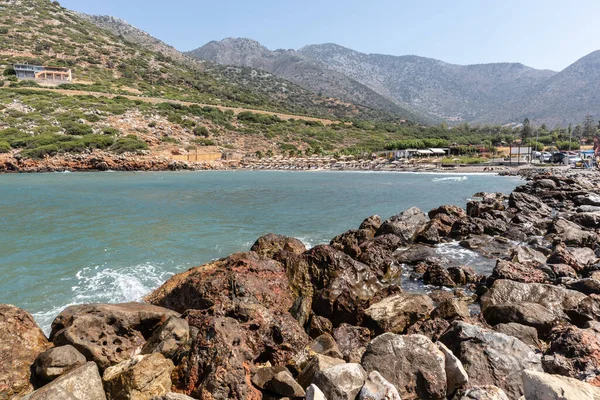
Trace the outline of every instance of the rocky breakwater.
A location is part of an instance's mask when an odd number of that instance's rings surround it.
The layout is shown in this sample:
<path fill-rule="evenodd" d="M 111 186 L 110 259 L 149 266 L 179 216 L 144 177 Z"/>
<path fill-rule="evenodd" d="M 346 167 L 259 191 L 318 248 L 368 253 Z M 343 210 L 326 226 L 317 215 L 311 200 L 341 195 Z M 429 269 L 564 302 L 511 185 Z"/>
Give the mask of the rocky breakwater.
<path fill-rule="evenodd" d="M 445 205 L 426 213 L 414 207 L 384 221 L 376 216 L 369 217 L 357 228 L 334 237 L 329 244 L 308 249 L 297 239 L 271 234 L 259 238 L 248 252 L 235 254 L 174 276 L 145 298 L 146 303 L 80 305 L 67 308 L 55 320 L 48 340 L 26 312 L 11 306 L 0 306 L 0 399 L 294 399 L 521 399 L 598 399 L 600 395 L 600 267 L 598 246 L 600 227 L 600 178 L 589 174 L 537 175 L 509 195 L 480 193 L 463 208 Z M 440 250 L 444 243 L 455 243 L 487 260 L 494 268 L 486 271 L 451 260 Z"/>
<path fill-rule="evenodd" d="M 98 150 L 94 150 L 87 153 L 77 154 L 63 154 L 50 157 L 46 156 L 42 159 L 22 158 L 17 155 L 0 157 L 0 172 L 10 173 L 19 172 L 37 173 L 48 172 L 79 171 L 165 171 L 192 170 L 223 169 L 222 166 L 212 163 L 199 163 L 179 161 L 166 157 L 144 154 L 129 153 L 117 154 Z"/>

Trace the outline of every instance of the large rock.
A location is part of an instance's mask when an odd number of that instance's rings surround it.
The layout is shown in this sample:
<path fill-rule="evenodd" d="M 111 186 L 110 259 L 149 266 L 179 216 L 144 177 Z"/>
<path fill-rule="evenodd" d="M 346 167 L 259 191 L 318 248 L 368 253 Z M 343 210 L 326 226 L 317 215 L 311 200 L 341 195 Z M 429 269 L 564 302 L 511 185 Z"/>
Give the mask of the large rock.
<path fill-rule="evenodd" d="M 271 392 L 280 396 L 298 398 L 304 398 L 306 394 L 304 389 L 296 382 L 289 371 L 285 370 L 279 372 L 272 377 L 265 385 L 265 389 Z"/>
<path fill-rule="evenodd" d="M 40 354 L 35 361 L 35 375 L 43 382 L 49 382 L 55 379 L 69 371 L 85 364 L 87 359 L 71 345 L 52 348 Z"/>
<path fill-rule="evenodd" d="M 440 351 L 434 343 L 424 336 L 420 335 L 409 335 L 403 336 L 390 333 L 386 333 L 377 337 L 369 344 L 363 357 L 362 364 L 367 372 L 377 371 L 388 381 L 396 387 L 403 399 L 426 399 L 440 400 L 446 398 L 446 383 L 445 360 L 444 354 Z"/>
<path fill-rule="evenodd" d="M 596 229 L 600 228 L 600 211 L 595 211 L 593 212 L 579 212 L 571 217 L 570 220 L 582 226 L 587 228 Z"/>
<path fill-rule="evenodd" d="M 510 398 L 519 398 L 522 394 L 522 387 L 521 374 L 523 370 L 528 369 L 542 371 L 540 356 L 536 354 L 529 346 L 515 338 L 460 321 L 455 321 L 450 328 L 440 339 L 462 363 L 469 377 L 470 383 L 474 385 L 482 385 L 493 384 L 503 389 Z"/>
<path fill-rule="evenodd" d="M 166 393 L 168 394 L 153 397 L 151 400 L 194 400 L 194 399 L 186 395 L 177 393 Z"/>
<path fill-rule="evenodd" d="M 550 207 L 545 204 L 537 197 L 526 193 L 513 191 L 509 197 L 509 207 L 514 208 L 519 211 L 527 215 L 528 214 L 539 215 L 545 217 L 550 215 L 552 211 Z"/>
<path fill-rule="evenodd" d="M 525 398 L 528 400 L 562 400 L 566 399 L 589 400 L 596 400 L 600 399 L 600 388 L 591 385 L 572 378 L 569 378 L 536 371 L 525 370 L 522 375 Z"/>
<path fill-rule="evenodd" d="M 31 382 L 31 367 L 38 355 L 50 347 L 47 339 L 30 314 L 12 305 L 0 304 L 0 400 L 10 399 L 14 396 L 30 393 L 33 389 Z"/>
<path fill-rule="evenodd" d="M 345 361 L 351 363 L 360 363 L 366 347 L 371 339 L 369 328 L 353 326 L 348 324 L 341 324 L 340 326 L 334 329 L 333 336 L 342 354 Z"/>
<path fill-rule="evenodd" d="M 323 393 L 328 400 L 354 400 L 357 396 L 366 381 L 367 374 L 360 364 L 342 364 L 320 371 L 315 375 L 314 384 L 321 389 Z"/>
<path fill-rule="evenodd" d="M 445 357 L 445 367 L 447 382 L 447 393 L 449 394 L 454 393 L 458 389 L 465 386 L 468 382 L 468 376 L 460 360 L 441 342 L 436 342 L 436 344 Z"/>
<path fill-rule="evenodd" d="M 316 374 L 321 371 L 337 365 L 344 364 L 343 360 L 336 358 L 334 358 L 319 354 L 315 354 L 304 367 L 300 373 L 297 378 L 298 383 L 304 388 L 308 387 L 314 380 Z"/>
<path fill-rule="evenodd" d="M 467 389 L 455 397 L 454 400 L 509 400 L 509 398 L 502 389 L 496 386 L 490 385 L 485 385 L 481 386 L 477 386 Z"/>
<path fill-rule="evenodd" d="M 502 279 L 506 279 L 526 283 L 550 283 L 553 281 L 553 277 L 549 276 L 548 272 L 529 264 L 523 264 L 502 260 L 498 260 L 491 276 L 491 280 Z"/>
<path fill-rule="evenodd" d="M 552 285 L 533 283 L 527 284 L 509 280 L 497 280 L 486 294 L 482 297 L 481 302 L 483 310 L 492 305 L 500 304 L 529 303 L 536 303 L 543 306 L 552 312 L 559 318 L 564 318 L 567 310 L 577 309 L 581 302 L 585 300 L 587 296 L 579 292 Z"/>
<path fill-rule="evenodd" d="M 402 272 L 402 269 L 394 263 L 395 261 L 393 255 L 394 251 L 398 249 L 401 245 L 401 239 L 394 235 L 389 234 L 380 236 L 374 239 L 363 242 L 360 246 L 360 253 L 356 259 L 361 262 L 369 266 L 379 279 L 385 279 L 389 280 L 394 278 Z"/>
<path fill-rule="evenodd" d="M 488 306 L 483 310 L 484 319 L 491 325 L 495 325 L 503 323 L 517 323 L 535 328 L 542 337 L 548 334 L 557 320 L 556 315 L 551 311 L 545 307 L 537 303 L 531 303 L 524 302 L 518 303 L 497 304 Z"/>
<path fill-rule="evenodd" d="M 581 206 L 585 205 L 590 206 L 600 206 L 600 195 L 599 195 L 595 193 L 586 193 L 588 194 L 584 194 L 576 196 L 575 196 L 573 200 L 574 200 L 575 204 Z"/>
<path fill-rule="evenodd" d="M 159 353 L 154 353 L 149 355 L 139 355 L 114 366 L 110 367 L 104 372 L 102 380 L 109 400 L 147 400 L 155 396 L 165 395 L 171 391 L 172 382 L 171 379 L 171 374 L 174 368 L 173 362 Z"/>
<path fill-rule="evenodd" d="M 370 306 L 364 313 L 368 318 L 368 323 L 379 333 L 389 332 L 396 333 L 402 333 L 411 325 L 420 320 L 427 318 L 434 309 L 434 305 L 432 300 L 429 296 L 421 294 L 401 293 L 388 297 Z"/>
<path fill-rule="evenodd" d="M 307 388 L 306 393 L 306 400 L 327 400 L 325 396 L 321 390 L 316 386 L 316 385 L 312 384 Z"/>
<path fill-rule="evenodd" d="M 585 247 L 580 247 L 576 248 L 572 247 L 568 247 L 561 243 L 556 245 L 548 260 L 548 264 L 564 264 L 569 266 L 579 272 L 585 271 L 590 266 L 597 262 L 597 258 L 594 251 L 592 249 Z"/>
<path fill-rule="evenodd" d="M 426 215 L 419 209 L 415 207 L 413 207 L 399 214 L 391 217 L 383 223 L 377 231 L 376 236 L 387 234 L 393 234 L 401 238 L 404 243 L 411 243 L 415 235 L 420 228 L 427 223 L 428 219 Z"/>
<path fill-rule="evenodd" d="M 371 230 L 350 230 L 346 232 L 335 237 L 330 241 L 330 245 L 337 250 L 341 251 L 356 259 L 361 252 L 359 245 L 368 240 L 373 239 L 374 235 Z"/>
<path fill-rule="evenodd" d="M 593 247 L 598 239 L 597 235 L 593 232 L 587 231 L 577 224 L 562 218 L 558 218 L 553 221 L 549 231 L 554 234 L 554 241 L 564 243 L 568 246 L 580 247 L 584 247 L 588 246 Z"/>
<path fill-rule="evenodd" d="M 314 356 L 318 354 L 343 360 L 343 356 L 340 351 L 333 337 L 329 334 L 323 334 L 310 342 L 300 351 L 296 354 L 290 362 L 290 364 L 295 370 L 299 371 L 303 370 L 306 365 Z"/>
<path fill-rule="evenodd" d="M 582 329 L 573 326 L 564 326 L 553 329 L 549 336 L 550 347 L 545 353 L 543 358 L 544 368 L 546 372 L 563 375 L 582 380 L 594 380 L 597 382 L 600 375 L 600 334 L 594 328 Z"/>
<path fill-rule="evenodd" d="M 431 264 L 443 261 L 442 260 L 434 248 L 426 245 L 417 244 L 412 246 L 407 249 L 401 250 L 394 254 L 397 262 L 404 264 L 416 265 L 420 263 L 426 263 Z"/>
<path fill-rule="evenodd" d="M 537 330 L 535 328 L 511 322 L 512 323 L 502 323 L 494 326 L 494 330 L 505 335 L 512 336 L 520 340 L 524 343 L 527 344 L 535 349 L 541 349 L 541 344 L 538 338 Z"/>
<path fill-rule="evenodd" d="M 376 371 L 372 371 L 368 376 L 367 380 L 359 393 L 358 400 L 402 400 L 396 388 L 384 378 Z"/>
<path fill-rule="evenodd" d="M 71 345 L 84 355 L 86 359 L 97 363 L 101 371 L 128 359 L 139 352 L 152 332 L 170 317 L 179 315 L 178 313 L 164 308 L 142 303 L 126 303 L 124 304 L 101 304 L 79 305 L 69 307 L 60 313 L 53 322 L 50 338 L 56 345 Z"/>
<path fill-rule="evenodd" d="M 306 251 L 306 247 L 299 239 L 270 233 L 259 238 L 253 245 L 250 250 L 253 251 L 262 256 L 271 258 L 280 251 L 286 251 L 295 254 L 300 254 Z"/>
<path fill-rule="evenodd" d="M 440 265 L 435 264 L 429 266 L 423 275 L 423 283 L 431 285 L 440 286 L 452 288 L 456 286 L 456 283 L 452 279 L 449 271 Z"/>
<path fill-rule="evenodd" d="M 141 349 L 141 354 L 161 353 L 167 358 L 172 358 L 180 348 L 186 344 L 189 340 L 190 335 L 189 330 L 189 326 L 186 320 L 172 315 L 164 324 L 154 331 L 152 335 Z"/>
<path fill-rule="evenodd" d="M 407 329 L 407 334 L 419 334 L 425 336 L 434 342 L 438 340 L 441 335 L 449 328 L 450 324 L 448 321 L 440 318 L 431 319 L 418 322 L 411 326 Z"/>
<path fill-rule="evenodd" d="M 22 398 L 23 400 L 106 400 L 105 393 L 98 369 L 95 363 L 89 362 L 82 366 L 74 369 L 29 395 Z"/>
<path fill-rule="evenodd" d="M 382 222 L 380 215 L 374 215 L 365 219 L 361 224 L 359 228 L 359 229 L 363 229 L 370 230 L 374 235 L 381 226 Z"/>

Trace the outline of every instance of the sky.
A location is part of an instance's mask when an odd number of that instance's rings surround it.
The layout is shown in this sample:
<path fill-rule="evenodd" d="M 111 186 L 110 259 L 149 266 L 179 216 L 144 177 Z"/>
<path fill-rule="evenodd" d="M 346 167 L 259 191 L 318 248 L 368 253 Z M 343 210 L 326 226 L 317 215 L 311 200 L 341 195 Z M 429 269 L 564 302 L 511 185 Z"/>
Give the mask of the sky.
<path fill-rule="evenodd" d="M 121 18 L 182 51 L 192 50 L 212 40 L 220 40 L 227 37 L 242 37 L 255 39 L 270 49 L 297 49 L 307 44 L 335 43 L 361 52 L 400 55 L 410 54 L 434 58 L 457 64 L 474 64 L 496 62 L 519 62 L 535 68 L 561 70 L 585 55 L 600 48 L 600 1 L 596 0 L 373 0 L 304 0 L 300 1 L 278 0 L 210 0 L 157 1 L 153 0 L 59 0 L 64 7 L 91 14 L 110 15 Z"/>

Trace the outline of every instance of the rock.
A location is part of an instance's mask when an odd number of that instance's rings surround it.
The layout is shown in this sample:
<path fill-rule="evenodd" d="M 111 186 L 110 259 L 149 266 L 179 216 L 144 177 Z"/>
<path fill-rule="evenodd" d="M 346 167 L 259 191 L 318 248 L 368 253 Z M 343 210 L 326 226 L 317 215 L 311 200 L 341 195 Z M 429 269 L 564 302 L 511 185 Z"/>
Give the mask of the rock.
<path fill-rule="evenodd" d="M 97 363 L 101 371 L 128 359 L 139 352 L 146 342 L 146 337 L 150 337 L 153 331 L 170 317 L 180 315 L 175 312 L 164 308 L 142 303 L 126 303 L 124 304 L 96 304 L 71 306 L 62 311 L 53 321 L 50 337 L 56 346 L 71 345 L 84 355 L 86 359 Z"/>
<path fill-rule="evenodd" d="M 454 400 L 509 400 L 509 398 L 502 389 L 496 386 L 490 385 L 486 385 L 484 386 L 476 386 L 468 389 L 463 392 L 455 397 Z"/>
<path fill-rule="evenodd" d="M 337 365 L 345 364 L 343 360 L 322 355 L 316 353 L 309 361 L 304 367 L 299 375 L 298 374 L 297 381 L 301 387 L 305 388 L 309 386 L 314 380 L 315 375 L 320 371 L 324 370 Z"/>
<path fill-rule="evenodd" d="M 484 311 L 489 306 L 497 304 L 528 303 L 536 303 L 543 306 L 555 314 L 559 318 L 564 318 L 567 310 L 577 309 L 580 304 L 587 296 L 579 292 L 551 285 L 533 283 L 527 284 L 509 280 L 497 280 L 486 294 L 481 298 L 481 304 Z"/>
<path fill-rule="evenodd" d="M 425 336 L 433 341 L 437 341 L 442 334 L 449 328 L 450 324 L 449 322 L 443 319 L 437 318 L 427 320 L 418 322 L 408 328 L 407 334 L 419 334 Z"/>
<path fill-rule="evenodd" d="M 580 225 L 562 218 L 557 218 L 552 223 L 549 232 L 554 234 L 554 242 L 562 242 L 568 246 L 581 247 L 593 247 L 598 239 L 597 235 L 593 232 L 583 230 Z"/>
<path fill-rule="evenodd" d="M 455 218 L 460 219 L 466 217 L 466 213 L 464 209 L 460 207 L 453 205 L 443 205 L 435 209 L 430 210 L 428 213 L 429 219 L 433 219 L 441 215 L 446 215 Z"/>
<path fill-rule="evenodd" d="M 458 285 L 464 285 L 478 282 L 480 278 L 478 274 L 474 270 L 472 267 L 466 266 L 462 266 L 454 267 L 454 266 L 447 269 L 451 279 Z"/>
<path fill-rule="evenodd" d="M 154 331 L 152 335 L 144 345 L 141 350 L 141 354 L 160 353 L 167 358 L 172 358 L 181 347 L 189 342 L 189 326 L 186 320 L 172 315 L 164 324 Z"/>
<path fill-rule="evenodd" d="M 512 303 L 491 305 L 483 309 L 483 316 L 491 326 L 503 323 L 516 323 L 535 328 L 541 337 L 545 337 L 550 331 L 557 321 L 556 315 L 551 311 L 545 307 L 537 303 L 532 303 L 523 302 L 519 303 Z"/>
<path fill-rule="evenodd" d="M 600 214 L 599 210 L 594 212 L 579 212 L 571 217 L 570 220 L 575 223 L 579 225 L 587 228 L 596 229 L 600 228 Z"/>
<path fill-rule="evenodd" d="M 360 363 L 366 347 L 370 341 L 370 330 L 367 328 L 354 326 L 347 324 L 341 324 L 340 326 L 334 329 L 333 335 L 336 342 L 337 343 L 345 361 L 351 363 Z"/>
<path fill-rule="evenodd" d="M 340 351 L 336 342 L 330 334 L 323 334 L 307 344 L 302 350 L 295 355 L 292 361 L 292 365 L 299 371 L 302 370 L 314 355 L 319 354 L 339 359 L 343 359 L 343 356 Z"/>
<path fill-rule="evenodd" d="M 382 223 L 381 217 L 377 215 L 373 215 L 365 219 L 361 224 L 359 228 L 360 230 L 367 229 L 365 230 L 370 230 L 374 235 L 380 227 L 381 227 Z"/>
<path fill-rule="evenodd" d="M 402 398 L 407 399 L 417 398 L 439 400 L 446 398 L 446 383 L 445 360 L 443 353 L 427 337 L 420 335 L 409 335 L 403 336 L 390 333 L 386 333 L 371 340 L 363 357 L 362 364 L 367 372 L 378 371 L 383 377 L 397 388 Z"/>
<path fill-rule="evenodd" d="M 153 397 L 151 400 L 194 400 L 194 399 L 186 395 L 177 393 L 166 393 L 168 394 Z"/>
<path fill-rule="evenodd" d="M 146 400 L 156 396 L 164 395 L 170 392 L 172 384 L 171 379 L 171 374 L 174 368 L 173 362 L 159 353 L 155 353 L 148 355 L 139 355 L 106 369 L 102 378 L 107 395 L 108 400 Z"/>
<path fill-rule="evenodd" d="M 273 234 L 272 233 L 261 237 L 254 243 L 250 250 L 255 252 L 260 255 L 269 258 L 273 258 L 274 255 L 280 251 L 286 251 L 295 254 L 303 254 L 306 250 L 306 246 L 299 240 L 295 238 Z"/>
<path fill-rule="evenodd" d="M 507 279 L 519 282 L 528 283 L 549 283 L 553 281 L 552 277 L 544 270 L 525 264 L 521 264 L 502 260 L 498 260 L 491 276 L 491 280 L 502 279 Z"/>
<path fill-rule="evenodd" d="M 452 394 L 458 389 L 465 386 L 469 380 L 468 376 L 460 360 L 442 343 L 438 341 L 436 344 L 441 352 L 444 354 L 445 360 L 445 368 L 447 383 L 447 393 Z"/>
<path fill-rule="evenodd" d="M 272 379 L 266 383 L 265 387 L 267 390 L 280 396 L 291 397 L 300 397 L 304 398 L 306 393 L 302 387 L 296 382 L 292 376 L 289 371 L 285 370 L 286 371 L 281 371 L 274 375 Z"/>
<path fill-rule="evenodd" d="M 460 246 L 476 252 L 488 258 L 500 258 L 505 256 L 509 252 L 513 245 L 506 239 L 502 237 L 492 237 L 485 235 L 470 235 L 468 238 L 459 242 Z"/>
<path fill-rule="evenodd" d="M 43 382 L 49 382 L 55 379 L 69 371 L 85 364 L 87 359 L 71 345 L 57 347 L 52 348 L 40 354 L 35 361 L 35 375 Z"/>
<path fill-rule="evenodd" d="M 393 234 L 401 238 L 404 243 L 411 243 L 416 233 L 428 220 L 427 216 L 419 209 L 415 207 L 413 207 L 399 214 L 391 217 L 383 223 L 376 233 L 376 236 L 387 234 Z"/>
<path fill-rule="evenodd" d="M 511 262 L 522 264 L 526 264 L 534 266 L 546 264 L 547 257 L 542 253 L 529 247 L 522 246 L 518 246 L 512 250 L 509 257 Z"/>
<path fill-rule="evenodd" d="M 591 265 L 597 262 L 596 256 L 593 250 L 589 248 L 577 248 L 567 247 L 562 243 L 555 246 L 554 250 L 548 259 L 548 264 L 564 264 L 568 265 L 578 272 L 581 272 Z"/>
<path fill-rule="evenodd" d="M 576 279 L 577 277 L 577 273 L 571 266 L 564 264 L 552 264 L 548 266 L 552 269 L 557 278 L 572 278 Z"/>
<path fill-rule="evenodd" d="M 312 384 L 307 388 L 306 393 L 306 400 L 327 400 L 325 396 L 321 390 L 316 386 L 316 385 Z"/>
<path fill-rule="evenodd" d="M 396 388 L 381 376 L 377 371 L 373 371 L 368 375 L 367 380 L 359 393 L 358 400 L 402 400 Z"/>
<path fill-rule="evenodd" d="M 465 301 L 460 300 L 454 298 L 441 301 L 431 314 L 432 319 L 439 318 L 449 320 L 453 320 L 459 318 L 466 318 L 470 317 L 470 312 Z"/>
<path fill-rule="evenodd" d="M 333 238 L 330 242 L 330 246 L 338 250 L 347 254 L 355 259 L 360 255 L 361 251 L 359 245 L 366 241 L 374 238 L 374 233 L 370 230 L 350 230 L 346 232 Z"/>
<path fill-rule="evenodd" d="M 495 331 L 506 335 L 515 337 L 524 343 L 536 349 L 541 348 L 541 344 L 538 338 L 538 334 L 536 329 L 530 326 L 527 326 L 512 322 L 508 323 L 503 323 L 495 325 L 494 328 Z"/>
<path fill-rule="evenodd" d="M 542 371 L 540 356 L 535 354 L 529 346 L 513 337 L 459 321 L 455 321 L 450 328 L 440 339 L 462 363 L 469 377 L 470 382 L 474 385 L 494 384 L 503 389 L 510 398 L 519 398 L 522 394 L 522 387 L 521 374 L 523 370 L 528 369 Z"/>
<path fill-rule="evenodd" d="M 386 332 L 401 333 L 405 331 L 408 327 L 416 322 L 429 316 L 434 307 L 433 302 L 429 296 L 420 294 L 400 293 L 389 297 L 388 297 L 370 306 L 365 312 L 368 319 L 367 323 L 371 325 L 377 332 L 381 333 Z"/>
<path fill-rule="evenodd" d="M 31 367 L 37 356 L 51 346 L 43 333 L 29 313 L 12 305 L 0 304 L 0 399 L 7 399 L 32 392 L 33 388 L 31 381 Z"/>
<path fill-rule="evenodd" d="M 327 400 L 354 400 L 363 386 L 367 378 L 367 374 L 360 364 L 348 363 L 350 364 L 342 364 L 328 368 L 318 372 L 315 376 L 314 380 L 314 384 L 321 389 Z"/>
<path fill-rule="evenodd" d="M 593 329 L 581 329 L 574 326 L 563 326 L 553 329 L 549 336 L 550 347 L 545 353 L 543 358 L 544 370 L 549 373 L 558 374 L 582 380 L 595 379 L 600 373 L 600 334 Z"/>
<path fill-rule="evenodd" d="M 374 239 L 363 242 L 360 246 L 360 253 L 356 260 L 369 266 L 379 279 L 392 279 L 402 273 L 402 269 L 395 262 L 393 255 L 394 251 L 401 245 L 401 240 L 397 236 L 388 234 L 380 236 Z"/>
<path fill-rule="evenodd" d="M 70 400 L 74 399 L 79 400 L 106 400 L 104 389 L 97 366 L 94 362 L 87 362 L 87 363 L 63 375 L 29 395 L 22 398 L 22 400 Z"/>
<path fill-rule="evenodd" d="M 525 398 L 528 400 L 561 400 L 566 399 L 589 400 L 596 400 L 600 398 L 600 388 L 591 385 L 572 378 L 569 378 L 536 371 L 531 371 L 525 370 L 522 375 Z"/>
<path fill-rule="evenodd" d="M 456 283 L 452 279 L 448 271 L 437 263 L 428 267 L 423 276 L 423 283 L 438 286 L 450 287 L 451 288 L 456 286 Z"/>
<path fill-rule="evenodd" d="M 316 315 L 312 315 L 310 320 L 309 329 L 309 335 L 311 338 L 315 338 L 323 334 L 327 333 L 331 334 L 333 329 L 333 325 L 327 318 Z"/>
<path fill-rule="evenodd" d="M 592 278 L 586 278 L 584 279 L 576 280 L 568 282 L 565 286 L 569 289 L 578 291 L 583 293 L 587 295 L 596 294 L 600 294 L 600 281 Z"/>
<path fill-rule="evenodd" d="M 588 194 L 575 196 L 573 200 L 577 206 L 600 206 L 600 195 L 593 193 L 586 193 Z"/>
<path fill-rule="evenodd" d="M 266 389 L 267 383 L 273 379 L 275 375 L 280 372 L 289 371 L 288 369 L 282 366 L 271 366 L 269 367 L 265 367 L 257 369 L 253 375 L 251 381 L 255 386 L 261 389 Z"/>
<path fill-rule="evenodd" d="M 394 254 L 396 261 L 403 264 L 416 265 L 423 262 L 431 264 L 436 263 L 441 261 L 441 259 L 434 248 L 424 245 L 418 244 L 410 247 L 410 248 L 402 250 Z"/>
<path fill-rule="evenodd" d="M 549 216 L 552 210 L 537 197 L 526 193 L 513 191 L 509 197 L 509 207 L 514 208 L 519 211 L 527 215 L 531 214 L 536 215 L 545 216 Z"/>

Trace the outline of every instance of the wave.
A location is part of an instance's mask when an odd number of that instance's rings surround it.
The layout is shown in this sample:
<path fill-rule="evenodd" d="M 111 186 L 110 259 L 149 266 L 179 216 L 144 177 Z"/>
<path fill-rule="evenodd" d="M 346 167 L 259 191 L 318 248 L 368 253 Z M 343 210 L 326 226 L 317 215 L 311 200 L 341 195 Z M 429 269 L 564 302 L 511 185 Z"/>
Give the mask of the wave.
<path fill-rule="evenodd" d="M 115 267 L 109 267 L 105 265 L 82 268 L 75 276 L 77 282 L 71 288 L 72 293 L 69 300 L 65 303 L 33 314 L 34 318 L 45 333 L 49 334 L 53 319 L 68 306 L 79 304 L 100 303 L 121 303 L 139 301 L 147 294 L 164 283 L 172 274 L 165 268 L 148 263 L 145 264 L 121 268 Z"/>
<path fill-rule="evenodd" d="M 458 182 L 468 180 L 468 177 L 466 176 L 462 176 L 458 177 L 454 176 L 455 177 L 432 178 L 432 182 L 455 181 Z"/>

